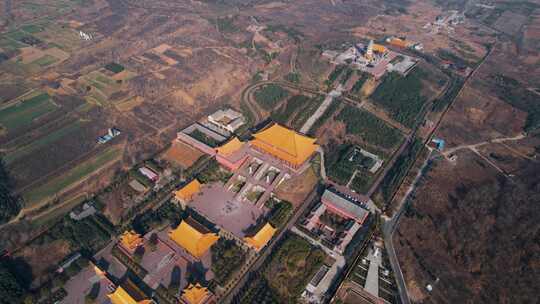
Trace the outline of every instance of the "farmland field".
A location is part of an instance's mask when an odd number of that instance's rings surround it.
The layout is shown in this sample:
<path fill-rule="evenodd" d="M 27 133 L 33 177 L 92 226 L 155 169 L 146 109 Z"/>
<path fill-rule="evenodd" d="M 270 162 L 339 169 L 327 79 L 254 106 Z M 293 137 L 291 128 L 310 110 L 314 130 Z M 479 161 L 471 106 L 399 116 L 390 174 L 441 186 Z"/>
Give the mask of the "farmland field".
<path fill-rule="evenodd" d="M 81 130 L 82 124 L 79 122 L 75 122 L 52 132 L 47 135 L 32 142 L 28 145 L 21 148 L 4 156 L 4 160 L 8 165 L 13 162 L 45 146 L 53 143 L 65 136 L 72 134 Z"/>
<path fill-rule="evenodd" d="M 21 27 L 22 30 L 28 33 L 32 34 L 36 33 L 41 32 L 44 30 L 41 26 L 30 24 L 31 25 L 26 25 Z"/>
<path fill-rule="evenodd" d="M 3 38 L 0 38 L 0 48 L 7 50 L 15 50 L 24 47 L 25 45 L 15 40 L 14 40 L 7 37 Z"/>
<path fill-rule="evenodd" d="M 17 82 L 19 83 L 9 84 L 0 84 L 0 104 L 20 96 L 25 93 L 27 89 L 26 85 L 22 82 Z"/>
<path fill-rule="evenodd" d="M 71 52 L 78 48 L 81 44 L 81 41 L 77 32 L 67 27 L 52 23 L 52 24 L 46 26 L 43 31 L 39 32 L 33 33 L 34 36 L 38 38 L 56 46 L 65 51 Z"/>
<path fill-rule="evenodd" d="M 6 128 L 7 128 L 8 132 L 17 129 L 26 127 L 32 124 L 34 120 L 43 115 L 53 111 L 57 108 L 55 104 L 52 103 L 49 94 L 43 93 L 0 111 L 0 124 Z"/>
<path fill-rule="evenodd" d="M 45 67 L 50 65 L 58 61 L 58 59 L 57 58 L 50 55 L 46 55 L 32 62 L 32 64 L 36 64 L 40 66 L 41 67 Z"/>
<path fill-rule="evenodd" d="M 56 194 L 67 187 L 79 181 L 83 178 L 98 170 L 103 166 L 120 156 L 118 148 L 110 148 L 95 157 L 82 163 L 74 168 L 55 178 L 51 179 L 41 186 L 31 189 L 23 194 L 26 207 L 31 206 L 44 200 Z"/>

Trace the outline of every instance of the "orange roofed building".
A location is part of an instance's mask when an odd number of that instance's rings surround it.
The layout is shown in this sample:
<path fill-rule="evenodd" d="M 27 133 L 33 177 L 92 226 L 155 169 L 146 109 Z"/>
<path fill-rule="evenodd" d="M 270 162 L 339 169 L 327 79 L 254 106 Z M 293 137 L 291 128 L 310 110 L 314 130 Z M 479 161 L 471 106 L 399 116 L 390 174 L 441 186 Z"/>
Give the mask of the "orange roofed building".
<path fill-rule="evenodd" d="M 182 299 L 184 303 L 189 304 L 200 304 L 207 303 L 213 295 L 208 291 L 207 287 L 203 287 L 198 283 L 194 285 L 193 284 L 189 284 L 186 289 L 185 288 L 182 295 Z"/>
<path fill-rule="evenodd" d="M 185 208 L 188 202 L 192 200 L 194 195 L 198 193 L 200 190 L 201 184 L 196 178 L 189 183 L 180 189 L 174 192 L 175 199 L 181 204 L 183 208 Z"/>
<path fill-rule="evenodd" d="M 170 238 L 178 245 L 186 250 L 195 258 L 200 259 L 207 251 L 220 237 L 216 234 L 211 232 L 205 227 L 191 218 L 184 219 L 177 228 L 169 232 Z"/>
<path fill-rule="evenodd" d="M 130 231 L 125 231 L 120 237 L 120 243 L 121 247 L 127 251 L 127 252 L 132 253 L 140 246 L 144 244 L 144 239 L 138 234 L 132 230 Z"/>
<path fill-rule="evenodd" d="M 128 279 L 123 286 L 119 286 L 114 292 L 108 295 L 109 299 L 112 304 L 150 304 L 154 302 L 147 298 L 145 294 L 131 281 Z"/>
<path fill-rule="evenodd" d="M 410 42 L 400 38 L 394 37 L 392 37 L 387 39 L 387 42 L 392 45 L 395 46 L 403 48 L 408 48 L 411 44 Z"/>
<path fill-rule="evenodd" d="M 223 166 L 227 168 L 232 171 L 234 171 L 241 167 L 248 157 L 247 152 L 243 149 L 245 144 L 245 143 L 240 141 L 236 136 L 234 138 L 216 149 L 216 160 Z"/>
<path fill-rule="evenodd" d="M 274 234 L 275 234 L 276 230 L 273 226 L 268 223 L 266 223 L 254 236 L 250 237 L 245 237 L 245 239 L 244 239 L 246 243 L 257 251 L 259 251 L 270 241 Z"/>
<path fill-rule="evenodd" d="M 253 135 L 254 139 L 250 141 L 252 148 L 271 155 L 286 163 L 291 167 L 296 169 L 303 165 L 315 152 L 319 146 L 315 142 L 316 140 L 274 123 L 273 125 Z"/>
<path fill-rule="evenodd" d="M 380 53 L 385 53 L 387 50 L 385 46 L 378 44 L 373 44 L 373 51 Z"/>

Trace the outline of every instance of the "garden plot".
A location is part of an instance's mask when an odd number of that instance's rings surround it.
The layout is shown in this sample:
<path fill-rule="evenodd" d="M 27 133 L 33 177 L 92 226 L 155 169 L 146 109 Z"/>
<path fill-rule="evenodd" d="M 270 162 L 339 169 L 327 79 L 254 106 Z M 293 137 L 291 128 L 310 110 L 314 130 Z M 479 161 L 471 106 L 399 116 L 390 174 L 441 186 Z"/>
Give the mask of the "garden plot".
<path fill-rule="evenodd" d="M 263 162 L 260 160 L 256 158 L 253 158 L 252 162 L 248 165 L 247 170 L 250 175 L 255 175 L 255 174 L 261 166 Z"/>
<path fill-rule="evenodd" d="M 383 163 L 383 160 L 377 155 L 369 152 L 362 148 L 345 144 L 340 146 L 333 150 L 327 152 L 327 156 L 325 159 L 328 174 L 333 181 L 339 184 L 349 187 L 353 190 L 362 193 L 368 190 L 375 176 L 375 173 L 379 170 Z"/>
<path fill-rule="evenodd" d="M 244 176 L 238 175 L 236 179 L 231 183 L 228 189 L 230 191 L 234 193 L 238 193 L 244 186 L 246 183 L 246 179 Z"/>
<path fill-rule="evenodd" d="M 253 186 L 249 189 L 246 190 L 244 194 L 244 198 L 251 202 L 251 203 L 256 204 L 257 202 L 265 192 L 265 188 L 262 187 L 258 185 L 254 185 L 256 186 Z"/>
<path fill-rule="evenodd" d="M 263 181 L 267 183 L 268 184 L 272 184 L 279 175 L 280 174 L 280 170 L 274 167 L 270 167 L 265 173 L 263 176 Z"/>

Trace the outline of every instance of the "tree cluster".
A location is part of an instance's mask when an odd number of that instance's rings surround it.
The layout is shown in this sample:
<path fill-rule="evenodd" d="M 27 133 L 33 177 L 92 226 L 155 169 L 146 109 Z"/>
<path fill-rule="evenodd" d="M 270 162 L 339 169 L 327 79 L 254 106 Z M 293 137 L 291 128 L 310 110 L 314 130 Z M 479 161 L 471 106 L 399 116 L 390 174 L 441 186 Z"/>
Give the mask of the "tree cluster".
<path fill-rule="evenodd" d="M 18 214 L 21 208 L 20 204 L 20 200 L 18 196 L 14 194 L 14 185 L 10 177 L 2 159 L 0 157 L 0 224 L 9 221 L 13 217 Z"/>

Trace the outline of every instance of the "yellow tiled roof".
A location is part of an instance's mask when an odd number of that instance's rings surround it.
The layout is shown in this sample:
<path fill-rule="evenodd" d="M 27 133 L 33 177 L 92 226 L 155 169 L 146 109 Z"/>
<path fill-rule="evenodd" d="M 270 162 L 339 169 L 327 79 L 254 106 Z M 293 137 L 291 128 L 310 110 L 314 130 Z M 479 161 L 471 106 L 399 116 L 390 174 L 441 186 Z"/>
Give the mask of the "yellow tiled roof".
<path fill-rule="evenodd" d="M 169 232 L 169 235 L 172 240 L 180 246 L 187 250 L 193 257 L 200 258 L 219 238 L 218 234 L 213 233 L 203 233 L 199 231 L 190 225 L 184 219 L 177 228 Z"/>
<path fill-rule="evenodd" d="M 272 238 L 276 231 L 277 230 L 268 223 L 266 223 L 265 226 L 260 229 L 257 233 L 257 234 L 251 237 L 245 237 L 244 241 L 245 240 L 247 244 L 255 248 L 257 251 L 264 247 L 270 240 Z"/>
<path fill-rule="evenodd" d="M 127 291 L 123 288 L 120 286 L 111 294 L 107 295 L 109 298 L 112 304 L 150 304 L 152 300 L 147 300 L 137 301 L 131 297 Z"/>
<path fill-rule="evenodd" d="M 217 149 L 217 153 L 225 155 L 229 155 L 241 149 L 244 144 L 244 143 L 239 140 L 238 137 L 234 137 L 234 138 L 230 140 Z"/>
<path fill-rule="evenodd" d="M 251 141 L 251 144 L 278 158 L 286 161 L 294 165 L 300 165 L 306 161 L 315 151 L 319 147 L 315 143 L 315 139 L 300 134 L 277 124 L 275 124 L 270 127 L 258 133 L 254 134 L 255 139 Z"/>
<path fill-rule="evenodd" d="M 120 237 L 120 242 L 123 247 L 129 250 L 134 250 L 143 243 L 143 239 L 140 235 L 135 232 L 131 230 L 132 231 L 125 231 Z"/>
<path fill-rule="evenodd" d="M 208 294 L 208 290 L 206 287 L 202 287 L 198 282 L 196 285 L 190 284 L 185 290 L 184 288 L 183 295 L 184 299 L 190 304 L 201 304 L 206 298 Z"/>
<path fill-rule="evenodd" d="M 382 45 L 378 44 L 373 44 L 373 51 L 379 52 L 381 53 L 386 51 L 386 47 Z"/>
<path fill-rule="evenodd" d="M 200 191 L 200 187 L 201 185 L 200 183 L 196 178 L 189 183 L 182 188 L 182 189 L 175 191 L 175 198 L 178 200 L 182 200 L 186 201 L 191 200 L 194 195 Z"/>
<path fill-rule="evenodd" d="M 244 143 L 240 141 L 237 137 L 234 137 L 234 138 L 216 149 L 219 154 L 225 155 L 229 155 L 241 149 Z"/>
<path fill-rule="evenodd" d="M 401 47 L 407 47 L 409 44 L 409 42 L 405 40 L 398 38 L 391 38 L 390 40 L 390 44 Z"/>

